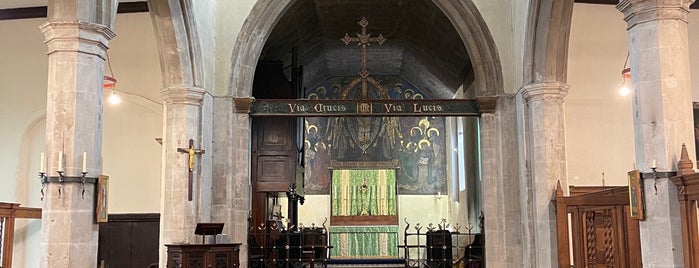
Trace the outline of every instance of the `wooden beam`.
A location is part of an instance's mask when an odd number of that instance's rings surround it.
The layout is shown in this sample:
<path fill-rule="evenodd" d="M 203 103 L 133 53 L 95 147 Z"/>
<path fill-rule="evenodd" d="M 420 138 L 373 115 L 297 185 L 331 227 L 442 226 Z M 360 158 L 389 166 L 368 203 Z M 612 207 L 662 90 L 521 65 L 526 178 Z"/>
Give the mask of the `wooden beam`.
<path fill-rule="evenodd" d="M 15 210 L 15 218 L 32 219 L 41 219 L 42 215 L 42 209 L 40 208 L 36 208 L 20 207 Z"/>
<path fill-rule="evenodd" d="M 9 9 L 0 9 L 0 20 L 32 19 L 33 18 L 47 18 L 47 6 L 38 6 L 36 7 L 11 8 Z M 119 3 L 117 13 L 130 13 L 147 12 L 149 11 L 147 3 L 148 2 L 142 1 L 140 2 L 127 2 Z"/>

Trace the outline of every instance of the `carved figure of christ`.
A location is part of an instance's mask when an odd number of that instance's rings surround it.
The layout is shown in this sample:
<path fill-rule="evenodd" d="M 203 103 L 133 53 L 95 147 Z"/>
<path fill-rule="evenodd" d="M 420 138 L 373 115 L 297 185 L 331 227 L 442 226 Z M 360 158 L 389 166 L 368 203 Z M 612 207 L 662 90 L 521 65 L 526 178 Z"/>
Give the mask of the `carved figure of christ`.
<path fill-rule="evenodd" d="M 188 201 L 192 201 L 193 174 L 194 166 L 195 155 L 200 155 L 205 153 L 205 150 L 199 149 L 194 148 L 194 143 L 193 139 L 189 139 L 189 143 L 187 148 L 177 148 L 177 151 L 181 153 L 188 153 Z"/>

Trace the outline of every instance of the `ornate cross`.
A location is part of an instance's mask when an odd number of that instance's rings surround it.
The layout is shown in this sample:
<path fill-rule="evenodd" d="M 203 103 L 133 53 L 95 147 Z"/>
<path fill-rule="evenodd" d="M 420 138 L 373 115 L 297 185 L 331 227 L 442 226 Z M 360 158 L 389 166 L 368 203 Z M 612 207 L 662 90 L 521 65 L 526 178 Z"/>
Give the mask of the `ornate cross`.
<path fill-rule="evenodd" d="M 189 139 L 189 147 L 185 148 L 177 148 L 177 151 L 181 153 L 188 153 L 188 200 L 192 202 L 192 193 L 193 177 L 194 161 L 195 155 L 199 154 L 200 155 L 205 153 L 205 150 L 199 149 L 194 149 L 194 143 L 193 139 Z"/>
<path fill-rule="evenodd" d="M 366 47 L 370 45 L 371 42 L 375 42 L 381 45 L 387 40 L 381 33 L 376 37 L 371 37 L 371 33 L 367 33 L 366 28 L 368 26 L 368 22 L 364 16 L 358 23 L 361 27 L 361 33 L 356 33 L 356 37 L 350 37 L 347 33 L 341 40 L 347 45 L 352 42 L 357 42 L 357 46 L 361 46 L 361 60 L 362 68 L 359 74 L 362 79 L 361 99 L 367 99 L 367 86 L 366 79 L 369 75 L 368 71 L 366 68 L 367 62 Z"/>

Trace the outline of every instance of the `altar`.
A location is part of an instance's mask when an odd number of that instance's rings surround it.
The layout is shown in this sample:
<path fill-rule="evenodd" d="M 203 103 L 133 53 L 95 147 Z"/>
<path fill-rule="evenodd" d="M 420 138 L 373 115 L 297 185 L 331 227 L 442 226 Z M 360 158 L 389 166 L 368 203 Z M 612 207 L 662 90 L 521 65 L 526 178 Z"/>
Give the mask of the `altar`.
<path fill-rule="evenodd" d="M 398 258 L 398 225 L 395 176 L 395 169 L 372 169 L 370 170 L 333 170 L 331 200 L 332 205 L 330 226 L 329 230 L 331 243 L 333 247 L 331 251 L 331 258 L 341 258 L 345 259 L 360 258 Z"/>

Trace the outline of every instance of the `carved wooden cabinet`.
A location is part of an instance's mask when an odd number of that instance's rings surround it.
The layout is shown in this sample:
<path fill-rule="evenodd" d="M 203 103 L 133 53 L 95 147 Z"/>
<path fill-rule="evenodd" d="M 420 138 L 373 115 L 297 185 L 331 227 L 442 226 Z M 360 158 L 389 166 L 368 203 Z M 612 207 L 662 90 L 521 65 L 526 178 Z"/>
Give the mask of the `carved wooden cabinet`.
<path fill-rule="evenodd" d="M 168 255 L 167 268 L 224 268 L 239 267 L 239 249 L 240 243 L 234 244 L 174 244 L 166 245 Z"/>

